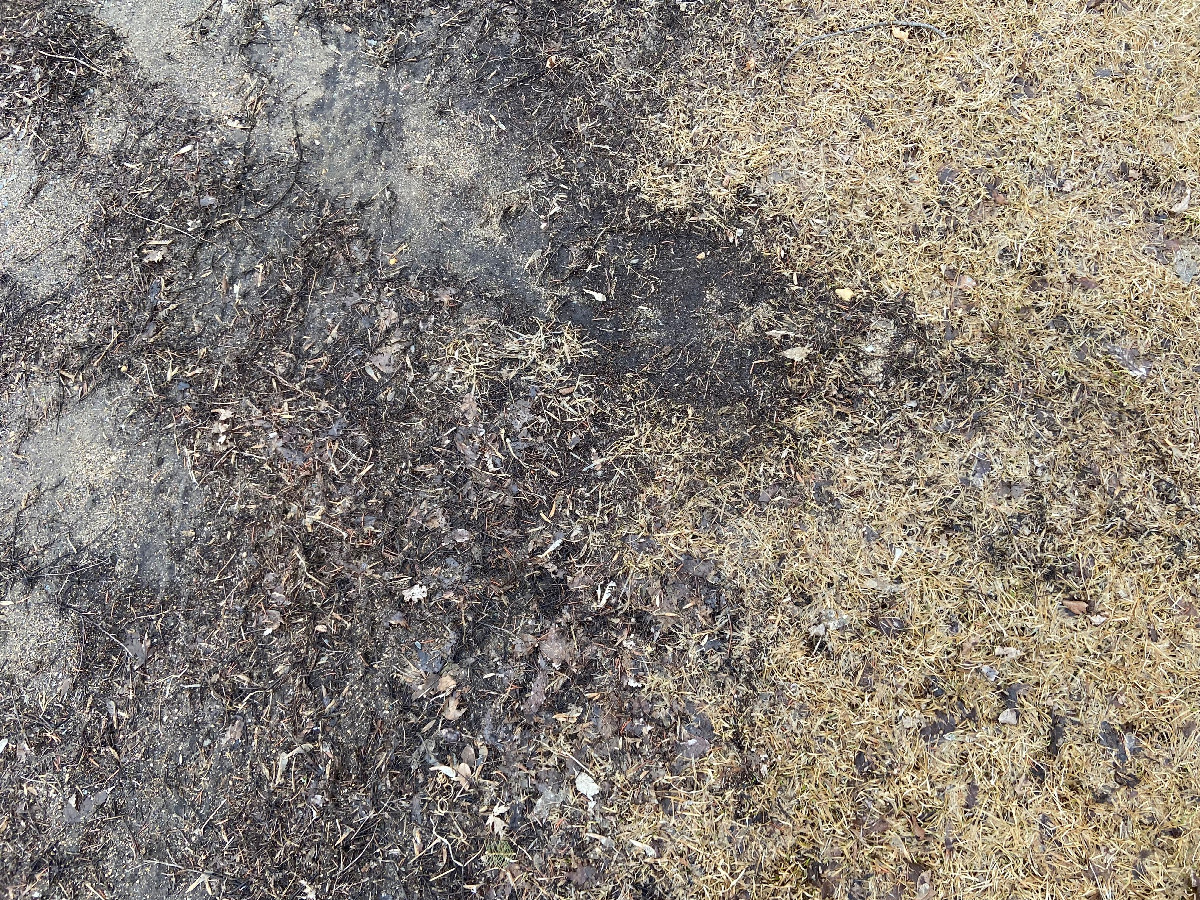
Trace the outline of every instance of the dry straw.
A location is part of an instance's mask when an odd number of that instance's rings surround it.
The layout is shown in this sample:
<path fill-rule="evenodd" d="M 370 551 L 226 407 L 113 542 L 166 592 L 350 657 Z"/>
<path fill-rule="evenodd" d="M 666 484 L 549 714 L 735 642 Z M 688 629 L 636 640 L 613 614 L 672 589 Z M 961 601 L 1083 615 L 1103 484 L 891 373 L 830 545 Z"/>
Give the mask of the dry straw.
<path fill-rule="evenodd" d="M 923 371 L 871 385 L 870 348 L 848 345 L 815 362 L 814 387 L 789 411 L 789 436 L 761 441 L 732 474 L 709 433 L 692 424 L 668 427 L 648 410 L 629 455 L 656 460 L 656 477 L 642 501 L 644 531 L 661 535 L 663 554 L 637 562 L 643 574 L 662 574 L 684 554 L 715 561 L 745 605 L 728 653 L 755 676 L 736 680 L 696 647 L 647 690 L 699 701 L 714 721 L 715 750 L 647 793 L 628 783 L 620 860 L 681 896 L 1184 897 L 1197 869 L 1200 826 L 1200 548 L 1197 435 L 1200 426 L 1197 209 L 1200 205 L 1200 7 L 1186 3 L 917 4 L 893 12 L 911 24 L 859 29 L 887 15 L 858 2 L 812 7 L 733 2 L 716 18 L 697 12 L 684 66 L 658 86 L 666 101 L 636 173 L 639 189 L 660 208 L 751 233 L 782 270 L 911 303 L 939 349 Z M 835 398 L 850 383 L 871 399 L 848 411 Z M 883 345 L 899 351 L 894 322 L 878 322 Z"/>

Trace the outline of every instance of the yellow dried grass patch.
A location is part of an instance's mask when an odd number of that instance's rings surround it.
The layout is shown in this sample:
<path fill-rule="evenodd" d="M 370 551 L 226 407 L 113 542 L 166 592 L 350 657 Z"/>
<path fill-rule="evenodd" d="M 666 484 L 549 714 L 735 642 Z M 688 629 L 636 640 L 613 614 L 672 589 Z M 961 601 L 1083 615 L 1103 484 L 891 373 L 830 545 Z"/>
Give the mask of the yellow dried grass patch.
<path fill-rule="evenodd" d="M 669 105 L 637 181 L 652 200 L 699 217 L 739 217 L 752 201 L 765 239 L 786 267 L 879 284 L 913 294 L 928 312 L 945 312 L 951 292 L 942 267 L 951 267 L 979 284 L 971 294 L 985 320 L 1025 295 L 1031 277 L 1046 277 L 1055 287 L 1072 276 L 1093 276 L 1108 295 L 1125 299 L 1135 285 L 1173 287 L 1162 265 L 1149 265 L 1142 248 L 1159 238 L 1195 234 L 1200 196 L 1200 10 L 1193 4 L 1120 5 L 1089 12 L 1080 4 L 993 3 L 910 8 L 903 17 L 930 21 L 952 35 L 947 42 L 920 30 L 899 41 L 887 28 L 833 37 L 800 49 L 781 74 L 740 46 L 751 6 L 741 6 L 690 61 L 690 78 L 661 86 Z M 849 3 L 807 17 L 785 6 L 774 11 L 774 27 L 788 45 L 881 18 L 877 9 Z M 1158 305 L 1169 315 L 1179 293 L 1168 289 Z M 1199 197 L 1175 214 L 1189 188 Z"/>
<path fill-rule="evenodd" d="M 995 374 L 963 410 L 914 379 L 883 421 L 833 403 L 838 380 L 865 379 L 856 349 L 819 364 L 828 388 L 789 410 L 789 437 L 765 439 L 733 470 L 709 431 L 647 412 L 626 454 L 657 471 L 642 500 L 642 532 L 657 535 L 663 553 L 635 562 L 636 574 L 660 576 L 683 554 L 712 561 L 744 598 L 738 633 L 727 636 L 732 660 L 757 672 L 755 684 L 734 680 L 698 648 L 646 686 L 653 695 L 694 698 L 710 714 L 718 737 L 713 752 L 659 786 L 674 802 L 636 802 L 633 784 L 617 790 L 627 862 L 685 896 L 1117 897 L 1183 895 L 1200 865 L 1200 630 L 1200 516 L 1200 279 L 1189 280 L 1189 259 L 1200 259 L 1200 5 L 1184 3 L 995 3 L 907 6 L 895 18 L 924 21 L 948 33 L 882 28 L 814 40 L 777 71 L 788 46 L 892 16 L 859 2 L 802 10 L 789 4 L 729 3 L 718 18 L 697 13 L 690 53 L 659 87 L 666 109 L 649 134 L 635 183 L 660 208 L 749 233 L 784 272 L 911 299 L 944 351 Z M 766 503 L 752 501 L 768 485 L 780 494 Z"/>
<path fill-rule="evenodd" d="M 637 454 L 660 461 L 657 480 L 644 505 L 656 515 L 642 524 L 664 542 L 662 560 L 645 563 L 645 575 L 686 554 L 714 561 L 744 595 L 743 619 L 729 646 L 734 661 L 757 668 L 753 684 L 731 683 L 695 635 L 697 650 L 646 687 L 653 696 L 691 698 L 711 716 L 718 739 L 714 752 L 658 788 L 675 802 L 669 813 L 658 802 L 630 806 L 622 829 L 626 840 L 663 849 L 649 866 L 680 895 L 777 897 L 824 891 L 834 896 L 885 896 L 897 888 L 943 896 L 1157 896 L 1182 890 L 1197 863 L 1195 835 L 1200 832 L 1200 733 L 1200 636 L 1195 609 L 1200 556 L 1185 524 L 1162 507 L 1144 506 L 1137 539 L 1104 515 L 1113 495 L 1099 484 L 1085 487 L 1053 447 L 1041 468 L 1019 474 L 1037 482 L 1026 499 L 1002 499 L 959 480 L 979 442 L 914 426 L 889 449 L 843 449 L 855 426 L 808 428 L 797 419 L 797 442 L 766 448 L 734 473 L 718 474 L 704 433 L 666 430 Z M 838 502 L 828 509 L 811 498 L 817 471 Z M 743 502 L 769 483 L 785 491 L 767 505 Z M 1005 689 L 1015 684 L 1018 722 L 1004 725 Z M 1044 511 L 1044 528 L 1024 527 L 1035 498 Z M 1016 433 L 1013 422 L 1000 419 L 990 438 Z M 1065 730 L 1057 755 L 1049 750 L 1056 722 Z M 943 738 L 937 724 L 955 716 L 955 730 Z M 1062 579 L 1046 579 L 1046 566 L 1062 567 Z M 1115 740 L 1131 740 L 1122 764 Z M 1088 602 L 1081 616 L 1063 603 Z"/>

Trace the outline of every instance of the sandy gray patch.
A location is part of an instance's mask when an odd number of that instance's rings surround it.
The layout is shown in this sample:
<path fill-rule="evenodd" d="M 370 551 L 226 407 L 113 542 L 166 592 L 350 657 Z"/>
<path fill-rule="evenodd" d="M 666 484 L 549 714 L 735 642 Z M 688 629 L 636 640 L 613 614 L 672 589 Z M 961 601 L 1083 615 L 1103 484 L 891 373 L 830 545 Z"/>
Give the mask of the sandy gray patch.
<path fill-rule="evenodd" d="M 53 574 L 58 568 L 103 565 L 118 574 L 164 591 L 186 592 L 186 584 L 180 580 L 181 543 L 194 538 L 189 528 L 198 493 L 168 435 L 145 434 L 132 422 L 131 398 L 117 390 L 105 390 L 66 406 L 58 418 L 37 427 L 23 441 L 6 441 L 0 448 L 0 529 L 15 542 L 18 566 L 33 575 Z"/>
<path fill-rule="evenodd" d="M 531 287 L 526 263 L 547 245 L 534 207 L 546 188 L 530 184 L 524 173 L 530 162 L 489 144 L 479 123 L 469 116 L 432 108 L 423 82 L 397 69 L 383 68 L 351 38 L 337 48 L 325 42 L 314 28 L 299 21 L 301 5 L 282 3 L 264 13 L 264 38 L 249 51 L 254 67 L 271 79 L 279 101 L 270 125 L 276 148 L 297 137 L 304 150 L 306 169 L 330 195 L 369 205 L 366 221 L 385 246 L 426 265 L 444 265 L 528 294 Z M 510 219 L 507 229 L 500 227 L 503 218 Z"/>
<path fill-rule="evenodd" d="M 448 266 L 492 274 L 514 289 L 530 287 L 529 260 L 545 252 L 547 244 L 535 209 L 538 194 L 547 192 L 540 186 L 525 183 L 515 162 L 497 153 L 493 158 L 481 153 L 478 135 L 471 137 L 472 124 L 456 116 L 438 117 L 425 104 L 410 104 L 398 119 L 398 138 L 403 141 L 407 156 L 387 168 L 388 187 L 399 211 L 400 227 L 393 226 L 392 234 L 399 244 L 407 224 L 407 241 L 414 252 L 421 254 L 441 253 Z M 501 221 L 511 215 L 510 223 L 502 228 Z"/>
<path fill-rule="evenodd" d="M 0 677 L 11 677 L 25 702 L 44 710 L 68 690 L 77 654 L 78 630 L 75 623 L 60 615 L 51 597 L 41 589 L 29 589 L 13 582 L 0 595 Z"/>
<path fill-rule="evenodd" d="M 97 8 L 98 19 L 116 30 L 125 39 L 127 51 L 150 78 L 165 81 L 174 87 L 181 98 L 217 119 L 234 115 L 241 106 L 243 71 L 236 58 L 238 28 L 234 17 L 237 5 L 224 0 L 215 8 L 206 0 L 105 0 Z M 193 23 L 209 22 L 209 33 L 201 40 L 196 39 Z"/>
<path fill-rule="evenodd" d="M 68 176 L 37 170 L 35 145 L 11 137 L 0 141 L 0 271 L 16 278 L 39 299 L 44 299 L 69 287 L 76 280 L 85 252 L 80 232 L 91 216 L 92 199 L 87 189 Z"/>
<path fill-rule="evenodd" d="M 298 147 L 303 154 L 302 177 L 337 198 L 365 206 L 364 224 L 405 262 L 452 268 L 529 296 L 536 293 L 529 276 L 530 264 L 546 247 L 542 220 L 554 210 L 553 191 L 528 181 L 529 159 L 499 150 L 472 116 L 433 109 L 424 82 L 395 68 L 381 68 L 353 34 L 337 45 L 301 19 L 304 3 L 280 2 L 261 10 L 228 0 L 215 7 L 201 0 L 106 0 L 98 14 L 127 40 L 126 51 L 149 79 L 168 85 L 182 100 L 222 124 L 245 124 L 247 97 L 266 87 L 262 108 L 268 111 L 255 122 L 251 138 L 270 155 L 295 158 Z M 105 132 L 106 120 L 98 119 L 88 133 L 94 150 L 112 145 Z M 192 24 L 202 17 L 207 29 L 203 38 Z"/>

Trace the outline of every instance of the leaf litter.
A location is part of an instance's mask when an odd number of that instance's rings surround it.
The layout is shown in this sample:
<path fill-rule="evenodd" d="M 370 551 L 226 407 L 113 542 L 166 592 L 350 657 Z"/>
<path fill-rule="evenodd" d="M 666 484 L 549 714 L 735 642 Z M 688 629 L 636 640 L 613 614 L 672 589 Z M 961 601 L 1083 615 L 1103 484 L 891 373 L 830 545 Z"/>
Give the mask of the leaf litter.
<path fill-rule="evenodd" d="M 711 231 L 588 251 L 570 192 L 537 210 L 531 226 L 561 242 L 529 268 L 563 284 L 562 319 L 535 316 L 486 287 L 382 253 L 357 213 L 305 183 L 254 240 L 239 243 L 214 216 L 277 202 L 255 172 L 290 170 L 286 153 L 257 159 L 185 122 L 148 130 L 136 164 L 162 181 L 111 185 L 109 209 L 94 227 L 115 244 L 98 284 L 153 308 L 114 306 L 110 333 L 62 369 L 85 386 L 112 370 L 132 377 L 214 501 L 212 588 L 186 617 L 106 576 L 63 592 L 124 640 L 85 650 L 95 672 L 119 657 L 130 679 L 124 694 L 82 672 L 73 696 L 95 704 L 102 726 L 14 703 L 29 748 L 19 791 L 48 804 L 59 741 L 90 749 L 96 778 L 132 794 L 170 756 L 131 724 L 162 706 L 211 717 L 202 771 L 238 777 L 248 816 L 215 807 L 198 840 L 164 815 L 149 848 L 187 873 L 178 886 L 282 896 L 287 886 L 261 860 L 283 860 L 294 890 L 479 889 L 504 897 L 567 891 L 725 897 L 736 883 L 751 896 L 901 896 L 905 891 L 1039 896 L 1047 889 L 1163 895 L 1189 884 L 1195 728 L 1194 352 L 1188 209 L 1173 185 L 1195 182 L 1187 125 L 1195 44 L 1186 9 L 1096 6 L 1075 11 L 913 10 L 930 22 L 863 28 L 870 12 L 846 6 L 824 22 L 784 5 L 673 6 L 652 22 L 602 6 L 569 11 L 570 40 L 544 33 L 558 17 L 423 20 L 355 2 L 307 5 L 305 20 L 362 41 L 377 61 L 444 79 L 410 43 L 478 39 L 498 54 L 494 77 L 531 86 L 500 97 L 490 116 L 569 132 L 574 147 L 593 146 L 588 105 L 634 117 L 632 153 L 608 150 L 667 222 L 689 217 Z M 746 249 L 778 282 L 749 281 L 745 315 L 708 302 Z M 72 65 L 51 73 L 49 97 L 80 103 L 95 71 Z M 26 833 L 11 879 L 41 880 L 39 839 Z M 655 286 L 687 265 L 716 273 L 707 285 Z M 670 33 L 670 64 L 652 67 L 635 50 Z M 180 297 L 217 297 L 210 319 L 182 315 Z M 198 209 L 214 217 L 197 233 L 227 256 L 182 239 Z M 107 67 L 74 27 L 72 54 Z M 167 725 L 163 747 L 204 736 Z M 268 254 L 254 244 L 269 233 L 293 235 Z M 1145 114 L 1150 95 L 1170 98 L 1169 115 Z M 810 290 L 809 273 L 852 288 Z M 700 338 L 662 323 L 702 321 Z M 188 273 L 230 288 L 188 289 Z M 153 163 L 195 167 L 175 180 Z M 1103 55 L 1112 79 L 1079 60 Z M 1056 108 L 1084 125 L 1058 128 Z M 207 796 L 199 779 L 178 796 Z"/>

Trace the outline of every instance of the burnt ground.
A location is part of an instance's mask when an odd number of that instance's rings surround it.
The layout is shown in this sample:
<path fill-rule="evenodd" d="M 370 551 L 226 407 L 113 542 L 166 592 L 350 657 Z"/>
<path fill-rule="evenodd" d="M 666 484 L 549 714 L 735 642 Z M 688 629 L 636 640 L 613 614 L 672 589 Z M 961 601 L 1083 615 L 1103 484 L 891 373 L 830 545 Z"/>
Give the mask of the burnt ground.
<path fill-rule="evenodd" d="M 655 783 L 716 740 L 704 712 L 689 701 L 651 703 L 639 688 L 699 633 L 733 633 L 740 597 L 709 560 L 676 558 L 654 582 L 627 577 L 626 559 L 656 544 L 640 506 L 655 461 L 633 451 L 647 432 L 699 419 L 711 437 L 711 479 L 752 446 L 797 450 L 780 414 L 812 395 L 880 422 L 915 397 L 934 397 L 965 418 L 996 374 L 946 348 L 903 303 L 859 295 L 849 301 L 769 273 L 737 223 L 716 227 L 661 218 L 628 192 L 623 168 L 654 105 L 654 74 L 687 35 L 672 7 L 517 4 L 107 3 L 96 7 L 17 0 L 0 7 L 5 245 L 0 288 L 0 686 L 0 881 L 8 897 L 248 897 L 663 896 L 650 862 L 632 882 L 611 879 L 614 778 L 635 782 L 637 802 L 674 803 Z M 705 643 L 704 665 L 752 691 L 757 664 L 715 637 Z M 889 348 L 873 366 L 858 362 L 865 343 Z M 794 361 L 779 357 L 780 341 L 809 348 Z"/>

